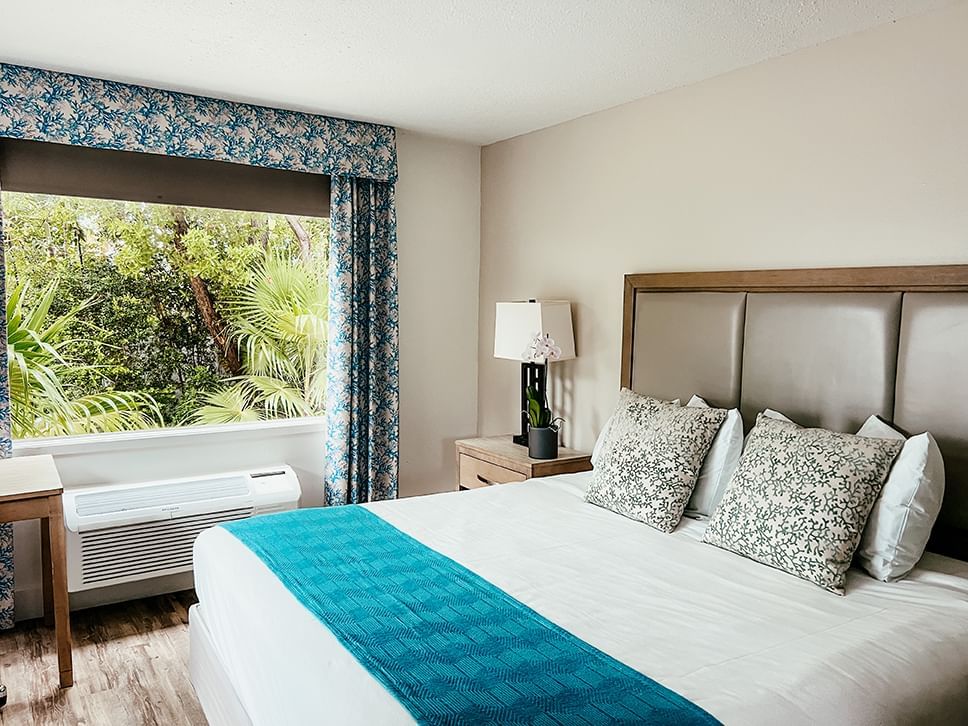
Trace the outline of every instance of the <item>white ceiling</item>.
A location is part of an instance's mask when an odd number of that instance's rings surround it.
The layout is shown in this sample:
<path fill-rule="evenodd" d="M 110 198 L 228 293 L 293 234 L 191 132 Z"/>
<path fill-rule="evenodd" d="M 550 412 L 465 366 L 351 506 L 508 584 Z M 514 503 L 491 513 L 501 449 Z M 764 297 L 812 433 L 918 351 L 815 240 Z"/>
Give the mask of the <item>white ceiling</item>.
<path fill-rule="evenodd" d="M 951 4 L 951 0 L 79 0 L 3 0 L 0 16 L 0 60 L 269 105 L 386 123 L 402 128 L 486 144 L 709 77 L 903 17 Z"/>

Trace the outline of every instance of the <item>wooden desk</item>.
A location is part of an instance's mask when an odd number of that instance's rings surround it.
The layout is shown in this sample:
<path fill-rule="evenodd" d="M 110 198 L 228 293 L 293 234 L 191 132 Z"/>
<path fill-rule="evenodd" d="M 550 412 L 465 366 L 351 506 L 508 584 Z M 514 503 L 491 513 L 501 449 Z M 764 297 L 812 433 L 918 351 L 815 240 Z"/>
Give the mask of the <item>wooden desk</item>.
<path fill-rule="evenodd" d="M 55 627 L 60 683 L 61 688 L 73 686 L 73 676 L 65 545 L 65 535 L 62 504 L 62 485 L 52 457 L 48 455 L 9 458 L 0 461 L 0 522 L 11 522 L 33 519 L 41 519 L 41 542 L 44 612 L 45 624 Z"/>

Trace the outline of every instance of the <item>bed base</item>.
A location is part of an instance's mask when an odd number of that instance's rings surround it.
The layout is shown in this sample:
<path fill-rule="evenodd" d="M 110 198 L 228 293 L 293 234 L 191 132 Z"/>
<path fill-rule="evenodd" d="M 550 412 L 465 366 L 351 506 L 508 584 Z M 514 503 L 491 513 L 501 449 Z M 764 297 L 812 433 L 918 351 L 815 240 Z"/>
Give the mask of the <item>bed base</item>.
<path fill-rule="evenodd" d="M 252 721 L 241 702 L 217 650 L 198 603 L 189 609 L 190 656 L 189 661 L 190 678 L 199 701 L 210 726 L 252 726 Z"/>

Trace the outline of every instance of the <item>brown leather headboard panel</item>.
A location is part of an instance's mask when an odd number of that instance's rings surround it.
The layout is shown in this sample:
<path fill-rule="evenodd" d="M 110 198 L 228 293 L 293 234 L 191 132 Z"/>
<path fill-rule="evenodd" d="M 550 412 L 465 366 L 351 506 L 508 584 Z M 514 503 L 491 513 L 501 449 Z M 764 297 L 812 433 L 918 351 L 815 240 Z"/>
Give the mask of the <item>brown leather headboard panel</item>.
<path fill-rule="evenodd" d="M 623 332 L 622 385 L 656 396 L 686 399 L 696 393 L 723 407 L 739 403 L 748 429 L 763 408 L 776 408 L 801 423 L 854 433 L 868 415 L 880 414 L 911 434 L 927 430 L 935 436 L 946 460 L 946 498 L 929 549 L 968 560 L 968 354 L 968 265 L 938 266 L 644 274 L 626 276 Z"/>
<path fill-rule="evenodd" d="M 631 388 L 667 400 L 679 398 L 684 403 L 701 390 L 703 397 L 712 405 L 723 407 L 736 407 L 739 402 L 742 363 L 745 293 L 645 293 L 639 293 L 636 306 L 635 339 L 639 341 L 655 341 L 655 345 L 648 345 L 648 354 L 637 357 L 632 372 Z"/>
<path fill-rule="evenodd" d="M 767 408 L 777 409 L 801 424 L 854 433 L 871 413 L 888 417 L 892 414 L 901 293 L 751 293 L 748 297 L 745 323 L 746 335 L 743 357 L 741 409 L 747 428 L 752 427 L 757 413 Z"/>
<path fill-rule="evenodd" d="M 936 438 L 944 456 L 947 482 L 945 504 L 942 513 L 942 525 L 958 529 L 958 537 L 968 536 L 968 293 L 910 293 L 905 296 L 900 329 L 896 398 L 894 417 L 896 423 L 910 433 L 930 431 Z M 958 543 L 940 543 L 942 548 Z M 944 530 L 938 529 L 938 536 L 945 536 Z"/>

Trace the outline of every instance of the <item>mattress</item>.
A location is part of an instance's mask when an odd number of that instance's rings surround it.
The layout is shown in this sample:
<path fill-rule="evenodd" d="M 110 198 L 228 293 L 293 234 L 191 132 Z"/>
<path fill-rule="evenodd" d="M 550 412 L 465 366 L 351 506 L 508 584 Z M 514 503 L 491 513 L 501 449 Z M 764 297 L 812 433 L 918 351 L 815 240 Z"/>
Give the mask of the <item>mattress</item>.
<path fill-rule="evenodd" d="M 386 521 L 478 574 L 581 639 L 674 690 L 728 724 L 849 724 L 968 723 L 968 563 L 929 554 L 909 577 L 898 583 L 880 583 L 855 570 L 848 574 L 847 597 L 839 597 L 789 575 L 699 542 L 705 523 L 686 520 L 670 535 L 583 502 L 590 474 L 574 474 L 473 490 L 365 505 Z M 200 608 L 217 655 L 242 704 L 254 725 L 298 723 L 412 724 L 411 716 L 278 581 L 259 559 L 229 533 L 217 527 L 200 535 L 195 546 L 195 576 Z"/>

